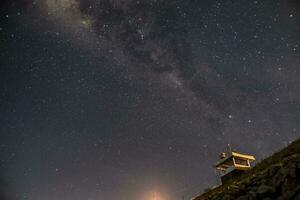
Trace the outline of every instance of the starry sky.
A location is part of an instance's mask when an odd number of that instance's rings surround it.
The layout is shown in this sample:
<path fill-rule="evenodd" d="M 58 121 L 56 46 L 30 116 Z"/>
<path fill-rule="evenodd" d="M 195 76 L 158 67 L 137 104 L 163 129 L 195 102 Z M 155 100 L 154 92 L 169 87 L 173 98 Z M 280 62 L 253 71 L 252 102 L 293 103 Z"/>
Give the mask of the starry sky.
<path fill-rule="evenodd" d="M 218 155 L 228 144 L 241 152 L 254 154 L 259 160 L 282 148 L 300 136 L 300 5 L 298 0 L 225 0 L 18 0 L 1 0 L 0 16 L 0 199 L 8 200 L 151 200 L 154 193 L 162 200 L 173 200 L 192 197 L 217 182 L 212 166 L 216 162 Z"/>

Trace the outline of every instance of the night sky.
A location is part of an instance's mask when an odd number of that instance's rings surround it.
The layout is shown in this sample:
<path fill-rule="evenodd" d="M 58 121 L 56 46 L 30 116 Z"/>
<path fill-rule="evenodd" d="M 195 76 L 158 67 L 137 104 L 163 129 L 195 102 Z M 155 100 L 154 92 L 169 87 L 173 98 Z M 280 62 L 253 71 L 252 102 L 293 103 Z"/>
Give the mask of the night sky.
<path fill-rule="evenodd" d="M 153 200 L 154 193 L 162 200 L 173 200 L 192 197 L 217 182 L 212 166 L 217 161 L 219 153 L 230 143 L 232 148 L 244 153 L 254 154 L 259 160 L 282 148 L 300 136 L 300 3 L 296 0 L 132 0 L 30 0 L 1 1 L 0 16 L 0 200 Z"/>

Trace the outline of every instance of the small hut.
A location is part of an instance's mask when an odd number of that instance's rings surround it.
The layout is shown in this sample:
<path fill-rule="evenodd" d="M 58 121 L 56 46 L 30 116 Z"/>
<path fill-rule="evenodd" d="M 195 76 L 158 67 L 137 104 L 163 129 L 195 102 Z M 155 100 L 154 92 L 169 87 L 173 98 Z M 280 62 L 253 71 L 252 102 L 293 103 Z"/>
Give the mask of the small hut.
<path fill-rule="evenodd" d="M 220 156 L 220 160 L 215 164 L 215 168 L 218 173 L 221 177 L 222 184 L 223 184 L 227 181 L 237 176 L 238 176 L 248 170 L 251 169 L 251 162 L 255 160 L 255 156 L 243 154 L 229 150 L 227 153 L 222 153 Z"/>

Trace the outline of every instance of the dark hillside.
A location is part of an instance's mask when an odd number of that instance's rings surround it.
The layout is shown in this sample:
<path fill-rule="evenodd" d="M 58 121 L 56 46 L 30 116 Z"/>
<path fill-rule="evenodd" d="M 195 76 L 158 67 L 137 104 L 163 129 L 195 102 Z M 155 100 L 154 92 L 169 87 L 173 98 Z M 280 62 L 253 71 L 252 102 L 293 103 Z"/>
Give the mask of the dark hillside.
<path fill-rule="evenodd" d="M 275 199 L 282 200 L 286 200 L 293 199 L 300 200 L 300 139 L 295 141 L 285 148 L 260 162 L 255 167 L 245 174 L 226 184 L 215 188 L 195 198 L 194 200 L 229 200 L 233 199 L 244 200 L 260 199 L 267 200 Z"/>

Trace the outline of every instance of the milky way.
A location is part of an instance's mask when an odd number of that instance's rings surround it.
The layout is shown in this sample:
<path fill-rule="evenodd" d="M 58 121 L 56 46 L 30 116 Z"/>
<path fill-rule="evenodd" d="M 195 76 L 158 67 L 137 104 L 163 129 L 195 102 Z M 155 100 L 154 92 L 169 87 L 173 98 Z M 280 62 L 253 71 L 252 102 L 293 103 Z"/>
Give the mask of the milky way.
<path fill-rule="evenodd" d="M 148 200 L 154 191 L 164 196 L 164 200 L 188 198 L 217 183 L 212 167 L 219 153 L 229 142 L 234 149 L 253 154 L 259 159 L 264 158 L 300 136 L 300 71 L 300 33 L 299 3 L 295 0 L 238 1 L 196 0 L 138 0 L 26 0 L 20 1 L 1 1 L 0 44 L 1 48 L 0 97 L 1 142 L 0 147 L 1 169 L 0 179 L 2 199 L 61 200 L 97 199 Z"/>

